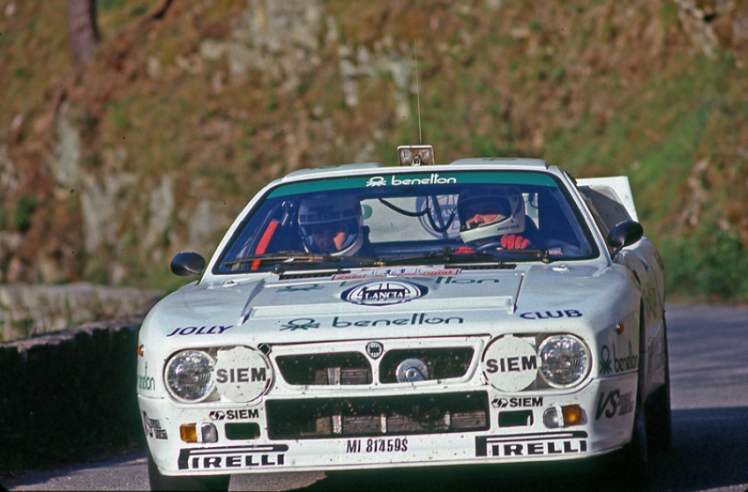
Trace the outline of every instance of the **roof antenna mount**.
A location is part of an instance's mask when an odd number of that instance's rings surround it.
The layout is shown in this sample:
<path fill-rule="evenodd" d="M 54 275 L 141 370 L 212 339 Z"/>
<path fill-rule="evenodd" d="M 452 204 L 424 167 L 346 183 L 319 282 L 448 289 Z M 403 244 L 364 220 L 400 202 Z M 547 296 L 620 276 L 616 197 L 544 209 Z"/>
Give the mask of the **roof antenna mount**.
<path fill-rule="evenodd" d="M 414 51 L 416 79 L 417 97 L 418 118 L 419 130 L 419 144 L 422 144 L 421 115 L 420 100 L 420 94 L 418 70 L 417 45 L 414 39 Z"/>
<path fill-rule="evenodd" d="M 420 107 L 420 92 L 418 72 L 417 46 L 414 40 L 414 53 L 416 72 L 417 105 L 418 111 L 419 141 L 419 145 L 398 146 L 398 158 L 400 166 L 410 166 L 417 167 L 421 165 L 434 165 L 434 154 L 432 146 L 422 144 L 421 110 Z"/>

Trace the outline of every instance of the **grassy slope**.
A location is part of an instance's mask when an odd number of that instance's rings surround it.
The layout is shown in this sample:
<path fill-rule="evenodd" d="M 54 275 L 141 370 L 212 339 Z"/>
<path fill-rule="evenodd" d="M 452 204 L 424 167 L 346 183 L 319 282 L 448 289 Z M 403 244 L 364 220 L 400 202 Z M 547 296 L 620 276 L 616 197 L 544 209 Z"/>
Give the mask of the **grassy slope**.
<path fill-rule="evenodd" d="M 30 280 L 39 256 L 55 258 L 70 280 L 81 277 L 104 282 L 112 279 L 107 265 L 117 261 L 126 271 L 125 283 L 163 288 L 176 285 L 167 273 L 166 260 L 186 243 L 188 217 L 176 213 L 166 234 L 147 255 L 139 248 L 150 220 L 149 198 L 166 174 L 174 180 L 176 210 L 188 210 L 203 198 L 225 203 L 228 217 L 238 212 L 252 194 L 273 177 L 296 168 L 365 160 L 393 163 L 396 145 L 417 141 L 417 119 L 398 117 L 394 75 L 385 71 L 358 77 L 359 105 L 346 106 L 341 86 L 341 47 L 391 59 L 412 59 L 415 42 L 418 50 L 424 140 L 434 145 L 440 163 L 467 156 L 502 155 L 540 156 L 581 175 L 629 174 L 645 231 L 661 247 L 668 267 L 670 293 L 748 299 L 746 247 L 748 243 L 747 194 L 748 131 L 745 69 L 737 68 L 748 52 L 732 27 L 740 20 L 732 10 L 710 22 L 720 44 L 707 57 L 693 32 L 698 33 L 672 0 L 620 2 L 589 1 L 461 2 L 360 2 L 329 0 L 319 3 L 334 22 L 334 42 L 322 34 L 315 71 L 302 73 L 300 85 L 290 91 L 282 89 L 283 81 L 260 70 L 249 70 L 245 77 L 232 77 L 225 56 L 212 61 L 199 57 L 201 40 L 228 40 L 246 18 L 245 0 L 174 1 L 164 21 L 146 23 L 150 13 L 136 0 L 99 0 L 99 20 L 104 39 L 88 72 L 72 75 L 66 41 L 64 3 L 14 2 L 14 13 L 0 20 L 0 114 L 0 175 L 17 183 L 1 199 L 0 230 L 22 232 L 25 248 L 12 253 L 0 246 L 0 268 L 7 272 L 13 257 L 19 258 Z M 83 168 L 103 181 L 111 173 L 131 173 L 138 186 L 124 186 L 118 197 L 117 241 L 93 255 L 81 255 L 80 204 L 74 190 L 63 197 L 47 165 L 54 148 L 54 107 L 61 90 L 79 110 L 84 142 Z M 2 171 L 2 147 L 16 170 Z M 417 104 L 411 89 L 411 116 Z M 7 14 L 8 0 L 0 6 Z"/>

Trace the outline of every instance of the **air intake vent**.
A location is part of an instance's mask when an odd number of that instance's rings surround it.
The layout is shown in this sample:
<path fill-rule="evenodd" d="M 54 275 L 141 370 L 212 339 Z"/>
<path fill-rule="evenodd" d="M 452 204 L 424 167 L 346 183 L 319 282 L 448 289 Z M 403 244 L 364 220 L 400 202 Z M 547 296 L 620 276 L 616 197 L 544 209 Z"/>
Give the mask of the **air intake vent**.
<path fill-rule="evenodd" d="M 386 353 L 380 364 L 380 378 L 382 383 L 414 382 L 422 380 L 438 380 L 463 377 L 470 366 L 473 354 L 473 349 L 468 347 L 463 348 L 442 348 L 426 349 L 392 350 Z M 416 378 L 408 377 L 411 372 Z"/>
<path fill-rule="evenodd" d="M 277 356 L 276 361 L 283 377 L 289 384 L 296 385 L 366 385 L 372 383 L 372 372 L 369 362 L 363 354 L 355 352 L 337 353 L 301 355 Z"/>
<path fill-rule="evenodd" d="M 427 395 L 370 398 L 308 399 L 279 400 L 267 402 L 268 432 L 270 439 L 308 439 L 341 436 L 359 437 L 392 434 L 402 435 L 447 433 L 488 430 L 488 398 L 485 392 Z"/>

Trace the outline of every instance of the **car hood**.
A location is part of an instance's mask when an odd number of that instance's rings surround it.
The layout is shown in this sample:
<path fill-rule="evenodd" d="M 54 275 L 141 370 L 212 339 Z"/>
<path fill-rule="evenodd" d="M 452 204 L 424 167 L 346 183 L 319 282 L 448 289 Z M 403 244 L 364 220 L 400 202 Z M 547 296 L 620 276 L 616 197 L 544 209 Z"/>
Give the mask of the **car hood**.
<path fill-rule="evenodd" d="M 305 275 L 290 275 L 286 278 L 268 274 L 217 283 L 204 282 L 187 286 L 166 297 L 147 316 L 140 334 L 165 348 L 238 344 L 317 342 L 360 339 L 489 334 L 505 329 L 513 332 L 536 331 L 553 319 L 553 329 L 578 329 L 609 323 L 610 317 L 624 316 L 638 301 L 620 302 L 632 291 L 628 274 L 620 267 L 550 265 L 519 266 L 511 270 L 427 270 L 392 272 L 373 270 L 315 278 L 297 278 Z"/>

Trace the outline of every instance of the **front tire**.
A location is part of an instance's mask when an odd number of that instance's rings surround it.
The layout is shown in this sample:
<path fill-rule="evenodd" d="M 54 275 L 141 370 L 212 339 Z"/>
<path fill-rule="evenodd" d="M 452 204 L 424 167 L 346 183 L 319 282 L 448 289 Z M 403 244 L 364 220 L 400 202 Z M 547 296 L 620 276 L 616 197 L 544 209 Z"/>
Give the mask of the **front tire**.
<path fill-rule="evenodd" d="M 223 476 L 179 477 L 166 476 L 161 474 L 149 450 L 148 455 L 148 468 L 150 488 L 154 491 L 174 491 L 178 490 L 193 491 L 228 491 L 230 480 L 230 475 Z"/>
<path fill-rule="evenodd" d="M 672 424 L 670 394 L 669 361 L 666 326 L 663 320 L 663 342 L 664 372 L 665 384 L 651 395 L 646 405 L 646 418 L 649 426 L 648 431 L 649 446 L 652 450 L 663 452 L 669 448 L 672 440 Z"/>

